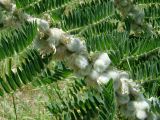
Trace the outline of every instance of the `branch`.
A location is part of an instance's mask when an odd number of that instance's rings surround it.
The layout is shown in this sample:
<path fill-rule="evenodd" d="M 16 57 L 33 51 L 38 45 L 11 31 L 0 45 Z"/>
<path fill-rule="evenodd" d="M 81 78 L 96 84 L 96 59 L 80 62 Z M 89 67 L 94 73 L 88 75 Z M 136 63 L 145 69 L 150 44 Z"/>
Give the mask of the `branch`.
<path fill-rule="evenodd" d="M 142 60 L 146 60 L 146 59 L 151 57 L 152 56 L 159 54 L 160 47 L 158 47 L 154 49 L 144 53 L 138 55 L 134 55 L 127 57 L 126 57 L 122 59 L 121 60 L 119 64 L 118 65 L 118 66 L 122 66 L 123 64 L 124 63 L 128 61 L 126 60 L 131 61 L 135 61 Z"/>
<path fill-rule="evenodd" d="M 25 20 L 32 22 L 36 21 L 38 25 L 39 29 L 39 34 L 36 39 L 34 43 L 34 47 L 40 51 L 42 55 L 43 56 L 49 53 L 54 53 L 54 54 L 53 58 L 59 60 L 63 60 L 65 61 L 67 66 L 68 66 L 73 70 L 75 74 L 81 77 L 85 77 L 87 81 L 91 83 L 95 83 L 95 85 L 99 86 L 103 84 L 107 84 L 111 78 L 114 82 L 114 88 L 117 102 L 121 112 L 125 117 L 131 119 L 135 119 L 137 118 L 141 120 L 148 119 L 156 119 L 157 115 L 156 117 L 150 110 L 150 104 L 148 100 L 144 98 L 143 94 L 141 94 L 139 87 L 129 76 L 127 72 L 119 70 L 116 69 L 111 66 L 111 61 L 107 53 L 97 53 L 89 54 L 87 51 L 86 45 L 84 40 L 75 37 L 75 36 L 67 34 L 63 30 L 56 28 L 50 28 L 49 26 L 49 22 L 46 21 L 38 18 L 33 17 L 25 13 L 23 13 Z M 119 0 L 116 1 L 119 2 Z M 22 15 L 22 13 L 19 14 Z"/>

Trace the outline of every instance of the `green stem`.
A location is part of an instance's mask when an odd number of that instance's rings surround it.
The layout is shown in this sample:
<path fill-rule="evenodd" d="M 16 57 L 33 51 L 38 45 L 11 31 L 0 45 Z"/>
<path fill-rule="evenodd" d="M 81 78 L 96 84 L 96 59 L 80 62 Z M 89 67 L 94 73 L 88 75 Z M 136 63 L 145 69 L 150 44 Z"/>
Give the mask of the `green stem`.
<path fill-rule="evenodd" d="M 16 116 L 16 120 L 18 120 L 18 118 L 16 106 L 14 94 L 12 94 L 12 98 L 14 110 L 15 116 Z"/>

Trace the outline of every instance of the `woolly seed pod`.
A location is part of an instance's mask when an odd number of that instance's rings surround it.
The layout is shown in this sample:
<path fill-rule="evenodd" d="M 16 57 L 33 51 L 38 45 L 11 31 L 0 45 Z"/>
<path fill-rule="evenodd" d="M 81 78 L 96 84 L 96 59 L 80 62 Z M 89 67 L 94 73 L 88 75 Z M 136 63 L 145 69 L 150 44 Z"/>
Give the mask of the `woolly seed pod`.
<path fill-rule="evenodd" d="M 67 49 L 72 52 L 78 52 L 82 51 L 83 48 L 85 48 L 83 43 L 80 39 L 71 37 L 68 41 L 68 43 L 66 45 Z"/>
<path fill-rule="evenodd" d="M 89 65 L 88 60 L 85 56 L 79 55 L 75 58 L 75 65 L 80 69 L 84 69 Z"/>
<path fill-rule="evenodd" d="M 113 80 L 114 82 L 114 89 L 117 90 L 119 89 L 121 85 L 121 81 L 119 80 L 120 76 L 120 74 L 118 70 L 108 70 L 106 73 L 106 74 L 108 78 Z"/>
<path fill-rule="evenodd" d="M 107 53 L 102 53 L 95 62 L 94 64 L 94 68 L 97 72 L 101 73 L 105 71 L 109 66 L 111 62 L 111 61 Z"/>
<path fill-rule="evenodd" d="M 52 40 L 50 42 L 50 44 L 53 44 L 61 42 L 60 41 L 63 37 L 65 33 L 62 29 L 55 28 L 51 28 L 53 29 L 50 29 L 48 34 L 50 35 L 48 36 L 52 37 Z"/>
<path fill-rule="evenodd" d="M 51 30 L 50 28 L 48 35 L 49 33 L 49 38 L 47 40 L 50 45 L 53 45 L 58 46 L 60 43 L 61 38 L 62 40 L 64 33 L 65 35 L 64 31 L 63 31 L 60 29 L 56 28 L 52 28 Z"/>
<path fill-rule="evenodd" d="M 99 76 L 97 80 L 97 83 L 100 84 L 107 84 L 108 83 L 110 79 L 108 78 L 106 74 L 103 74 Z"/>
<path fill-rule="evenodd" d="M 136 117 L 141 120 L 145 120 L 147 117 L 147 113 L 143 110 L 137 110 L 136 113 Z"/>
<path fill-rule="evenodd" d="M 144 100 L 142 101 L 134 101 L 133 103 L 134 107 L 138 110 L 149 110 L 150 108 L 149 103 Z"/>
<path fill-rule="evenodd" d="M 97 71 L 93 70 L 92 70 L 89 75 L 89 78 L 92 80 L 97 80 L 100 75 Z"/>

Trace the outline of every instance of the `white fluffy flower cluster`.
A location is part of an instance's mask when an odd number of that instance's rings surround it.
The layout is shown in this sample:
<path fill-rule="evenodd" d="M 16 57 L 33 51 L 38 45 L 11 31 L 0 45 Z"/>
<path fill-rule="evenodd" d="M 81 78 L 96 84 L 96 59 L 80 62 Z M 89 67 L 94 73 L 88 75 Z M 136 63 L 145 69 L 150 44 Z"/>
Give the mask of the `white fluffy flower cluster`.
<path fill-rule="evenodd" d="M 55 49 L 56 49 L 56 51 L 55 55 L 60 56 L 62 57 L 58 58 L 58 59 L 62 60 L 66 60 L 66 64 L 72 69 L 73 69 L 76 74 L 80 76 L 85 77 L 91 81 L 91 82 L 95 82 L 100 85 L 102 84 L 106 84 L 111 78 L 114 82 L 114 88 L 118 106 L 123 114 L 128 118 L 137 119 L 143 120 L 150 117 L 153 118 L 150 114 L 150 105 L 149 103 L 143 96 L 140 92 L 139 87 L 133 80 L 129 78 L 129 74 L 126 72 L 117 70 L 110 67 L 111 61 L 107 53 L 96 54 L 95 56 L 87 57 L 89 56 L 86 49 L 84 42 L 79 39 L 74 37 L 75 36 L 68 35 L 63 31 L 60 29 L 56 28 L 53 28 L 49 29 L 47 34 L 50 36 L 45 40 L 49 46 Z"/>
<path fill-rule="evenodd" d="M 129 74 L 126 72 L 117 70 L 110 67 L 111 61 L 107 53 L 102 53 L 97 55 L 92 58 L 89 59 L 84 42 L 79 39 L 72 36 L 65 34 L 61 29 L 53 28 L 55 29 L 50 29 L 49 36 L 50 37 L 46 40 L 50 46 L 54 46 L 56 49 L 60 49 L 61 50 L 57 51 L 59 55 L 64 53 L 62 49 L 60 48 L 65 48 L 67 55 L 62 55 L 64 56 L 60 58 L 64 60 L 66 60 L 68 66 L 73 69 L 76 74 L 80 76 L 84 76 L 91 81 L 93 81 L 97 83 L 98 84 L 105 84 L 110 80 L 112 79 L 114 81 L 114 85 L 115 93 L 118 105 L 122 113 L 128 118 L 138 119 L 143 120 L 151 116 L 149 113 L 150 108 L 150 104 L 149 103 L 143 96 L 140 92 L 138 86 L 133 80 L 129 78 Z"/>
<path fill-rule="evenodd" d="M 111 78 L 114 82 L 114 88 L 118 106 L 123 114 L 128 118 L 137 119 L 143 120 L 149 117 L 150 117 L 149 112 L 150 106 L 147 100 L 146 101 L 141 93 L 140 93 L 138 85 L 131 79 L 129 78 L 129 74 L 126 72 L 117 70 L 110 67 L 108 66 L 111 64 L 111 60 L 109 58 L 107 53 L 103 53 L 99 55 L 93 63 L 93 67 L 89 76 L 91 80 L 93 80 L 97 82 L 99 84 L 104 84 L 108 83 Z"/>

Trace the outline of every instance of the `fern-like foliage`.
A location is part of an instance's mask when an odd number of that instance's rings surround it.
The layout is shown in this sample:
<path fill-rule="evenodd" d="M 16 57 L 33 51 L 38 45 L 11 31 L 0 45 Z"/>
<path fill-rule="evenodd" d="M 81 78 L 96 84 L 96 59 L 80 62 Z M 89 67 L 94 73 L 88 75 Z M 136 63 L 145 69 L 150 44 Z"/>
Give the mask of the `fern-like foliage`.
<path fill-rule="evenodd" d="M 63 6 L 69 2 L 70 1 L 72 0 L 57 0 L 51 1 L 53 0 L 49 1 L 51 0 L 32 0 L 26 1 L 20 0 L 16 0 L 16 4 L 18 7 L 23 9 L 23 10 L 33 14 L 40 14 L 49 10 L 54 9 L 58 9 L 58 8 Z"/>
<path fill-rule="evenodd" d="M 57 63 L 55 67 L 53 68 L 55 69 L 49 69 L 48 67 L 43 70 L 40 75 L 36 77 L 34 81 L 32 82 L 33 86 L 37 87 L 45 85 L 48 85 L 55 82 L 64 80 L 71 75 L 72 71 L 68 68 L 62 63 Z M 53 65 L 50 65 L 50 67 L 53 67 Z"/>
<path fill-rule="evenodd" d="M 50 105 L 48 107 L 49 110 L 57 117 L 61 119 L 83 119 L 87 120 L 94 119 L 100 119 L 109 120 L 114 118 L 115 114 L 115 103 L 114 96 L 113 83 L 111 80 L 107 85 L 103 86 L 101 90 L 91 88 L 86 90 L 85 91 L 86 85 L 83 80 L 76 80 L 74 84 L 72 84 L 72 87 L 68 89 L 68 93 L 67 97 L 61 97 L 63 96 L 58 87 L 56 90 L 56 92 L 60 99 L 60 103 L 58 102 L 54 102 Z M 100 93 L 100 94 L 96 92 L 99 91 Z"/>
<path fill-rule="evenodd" d="M 16 53 L 22 52 L 24 49 L 30 45 L 31 45 L 32 42 L 37 32 L 37 27 L 36 23 L 29 23 L 27 22 L 22 25 L 20 26 L 22 27 L 16 28 L 17 29 L 11 31 L 10 33 L 6 33 L 0 34 L 0 60 L 4 59 L 4 58 L 13 56 Z"/>
<path fill-rule="evenodd" d="M 4 78 L 0 78 L 1 85 L 1 89 L 0 93 L 3 97 L 4 93 L 4 92 L 9 93 L 13 92 L 11 91 L 16 91 L 16 90 L 21 88 L 23 86 L 34 80 L 33 77 L 37 75 L 43 68 L 44 70 L 44 61 L 41 59 L 39 54 L 34 50 L 32 51 L 27 52 L 27 55 L 25 59 L 24 60 L 26 61 L 21 63 L 21 66 L 16 68 L 16 70 L 18 71 L 14 72 L 10 69 L 10 70 L 9 74 L 5 74 L 5 77 Z"/>

